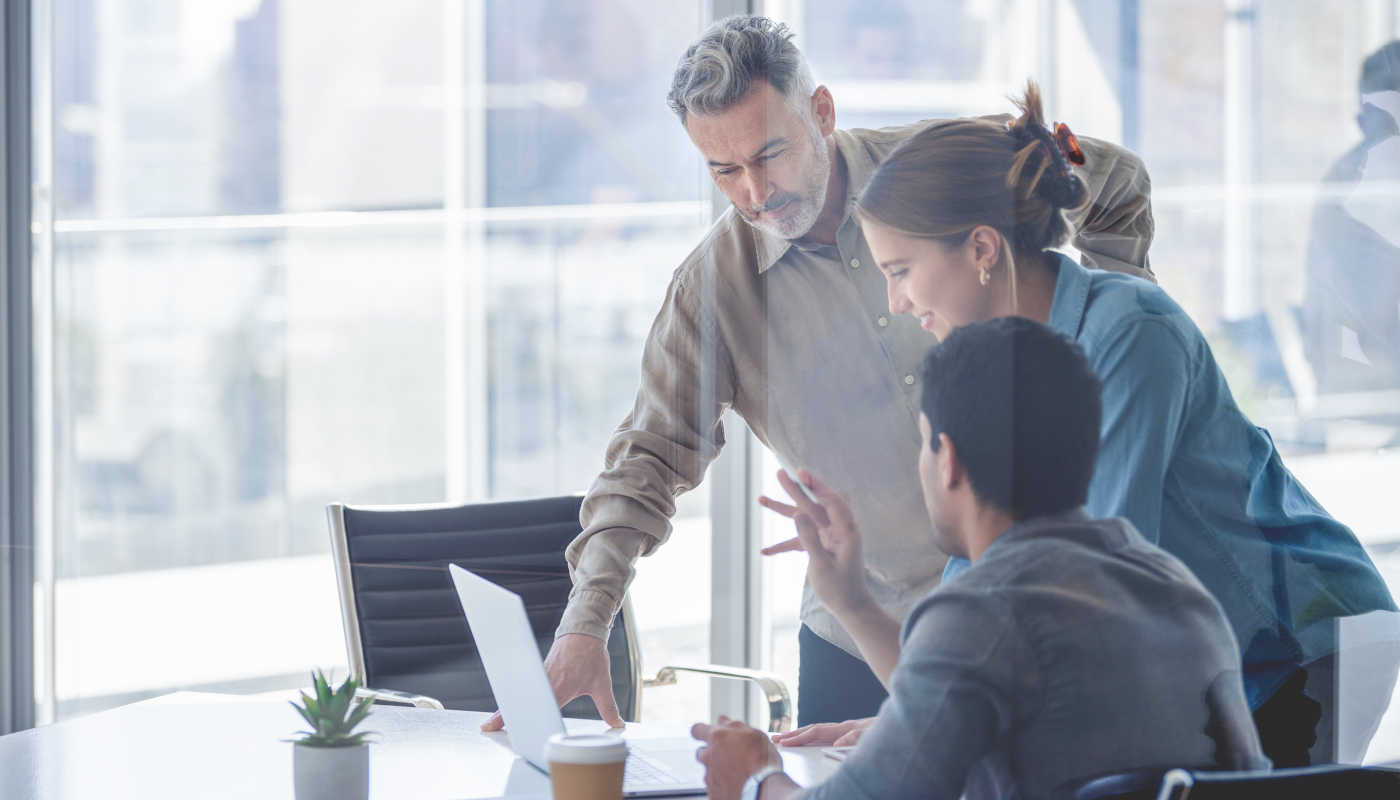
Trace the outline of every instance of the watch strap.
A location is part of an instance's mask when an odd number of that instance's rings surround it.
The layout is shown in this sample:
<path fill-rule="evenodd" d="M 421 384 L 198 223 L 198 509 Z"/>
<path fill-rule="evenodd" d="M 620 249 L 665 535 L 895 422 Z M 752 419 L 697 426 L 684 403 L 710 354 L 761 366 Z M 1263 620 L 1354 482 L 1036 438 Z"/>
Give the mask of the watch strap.
<path fill-rule="evenodd" d="M 783 772 L 783 767 L 779 765 L 769 765 L 750 776 L 745 783 L 740 794 L 740 800 L 757 800 L 762 782 L 772 775 Z"/>

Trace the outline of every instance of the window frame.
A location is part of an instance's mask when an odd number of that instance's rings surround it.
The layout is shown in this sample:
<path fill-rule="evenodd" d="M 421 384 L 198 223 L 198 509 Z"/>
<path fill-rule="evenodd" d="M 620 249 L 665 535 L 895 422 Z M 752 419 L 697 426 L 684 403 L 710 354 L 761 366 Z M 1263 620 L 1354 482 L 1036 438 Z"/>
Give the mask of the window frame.
<path fill-rule="evenodd" d="M 34 591 L 35 575 L 33 509 L 32 379 L 30 234 L 31 102 L 31 20 L 29 3 L 5 3 L 0 16 L 0 35 L 3 39 L 4 59 L 0 64 L 3 75 L 4 158 L 0 163 L 1 206 L 0 247 L 4 254 L 4 270 L 0 280 L 0 304 L 6 321 L 0 327 L 0 411 L 5 416 L 0 428 L 0 593 L 5 601 L 6 614 L 0 614 L 0 663 L 8 677 L 0 682 L 0 735 L 32 727 L 36 723 L 34 651 Z"/>

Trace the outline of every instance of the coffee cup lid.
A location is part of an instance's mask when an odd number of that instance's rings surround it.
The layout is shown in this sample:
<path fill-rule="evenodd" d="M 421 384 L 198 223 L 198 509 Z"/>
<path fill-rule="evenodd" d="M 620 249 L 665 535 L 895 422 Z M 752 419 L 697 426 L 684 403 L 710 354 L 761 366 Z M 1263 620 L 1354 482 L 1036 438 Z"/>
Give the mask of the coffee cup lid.
<path fill-rule="evenodd" d="M 546 759 L 552 762 L 579 764 L 594 764 L 613 763 L 625 760 L 627 753 L 627 744 L 619 735 L 602 733 L 603 734 L 556 734 L 550 737 L 546 750 Z"/>

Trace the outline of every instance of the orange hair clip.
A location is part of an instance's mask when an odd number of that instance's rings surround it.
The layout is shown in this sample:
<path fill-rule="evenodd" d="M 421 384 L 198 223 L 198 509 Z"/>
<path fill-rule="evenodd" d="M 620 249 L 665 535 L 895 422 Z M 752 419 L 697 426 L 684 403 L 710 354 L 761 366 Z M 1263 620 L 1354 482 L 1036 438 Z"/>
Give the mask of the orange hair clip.
<path fill-rule="evenodd" d="M 1077 139 L 1068 126 L 1063 123 L 1057 122 L 1054 126 L 1054 137 L 1057 144 L 1068 160 L 1077 165 L 1084 165 L 1087 161 Z"/>

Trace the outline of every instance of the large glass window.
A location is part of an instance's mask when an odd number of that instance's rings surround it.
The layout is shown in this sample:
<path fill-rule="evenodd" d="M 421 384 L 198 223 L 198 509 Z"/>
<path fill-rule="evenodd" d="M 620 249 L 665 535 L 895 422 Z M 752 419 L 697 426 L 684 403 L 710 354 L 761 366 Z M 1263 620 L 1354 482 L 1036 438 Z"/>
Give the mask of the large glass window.
<path fill-rule="evenodd" d="M 364 0 L 42 0 L 52 45 L 38 77 L 38 274 L 51 276 L 52 305 L 36 308 L 48 423 L 40 433 L 42 552 L 52 560 L 39 602 L 41 718 L 59 718 L 182 687 L 254 691 L 300 684 L 308 667 L 344 664 L 323 510 L 326 502 L 383 503 L 500 499 L 586 490 L 601 465 L 606 440 L 631 405 L 642 344 L 671 272 L 705 231 L 712 193 L 693 148 L 663 102 L 674 62 L 709 16 L 703 0 L 407 0 L 386 10 Z M 1272 434 L 1291 469 L 1333 514 L 1353 529 L 1400 592 L 1400 534 L 1386 500 L 1400 465 L 1400 169 L 1396 91 L 1358 86 L 1364 58 L 1400 34 L 1400 0 L 1323 4 L 1286 0 L 769 0 L 754 6 L 792 24 L 818 78 L 834 92 L 838 127 L 876 127 L 935 117 L 1002 112 L 1027 76 L 1042 83 L 1050 116 L 1141 153 L 1152 175 L 1157 232 L 1151 261 L 1162 283 L 1204 329 L 1242 407 Z M 639 567 L 633 587 L 646 662 L 708 660 L 710 636 L 710 496 L 706 487 L 682 496 L 674 537 Z M 764 561 L 764 665 L 795 681 L 802 557 Z M 647 696 L 648 719 L 689 719 L 705 704 L 706 680 Z M 1400 758 L 1400 714 L 1384 719 L 1370 757 Z M 764 542 L 791 536 L 789 524 L 762 513 Z"/>
<path fill-rule="evenodd" d="M 181 687 L 252 691 L 300 685 L 311 666 L 340 667 L 345 661 L 323 508 L 327 502 L 386 503 L 502 499 L 584 491 L 600 469 L 607 438 L 631 406 L 643 340 L 673 270 L 705 229 L 711 209 L 698 159 L 663 101 L 672 65 L 708 14 L 702 2 L 418 0 L 393 5 L 297 0 L 53 0 L 52 71 L 35 83 L 51 89 L 52 116 L 35 130 L 51 149 L 53 229 L 39 231 L 52 253 L 53 307 L 37 311 L 52 333 L 53 417 L 45 436 L 54 472 L 49 531 L 55 570 L 40 594 L 54 622 L 40 648 L 43 714 L 60 718 Z M 708 660 L 708 500 L 704 490 L 685 496 L 671 544 L 650 559 L 633 589 L 647 663 Z M 648 718 L 689 718 L 706 703 L 707 681 L 648 695 Z"/>

